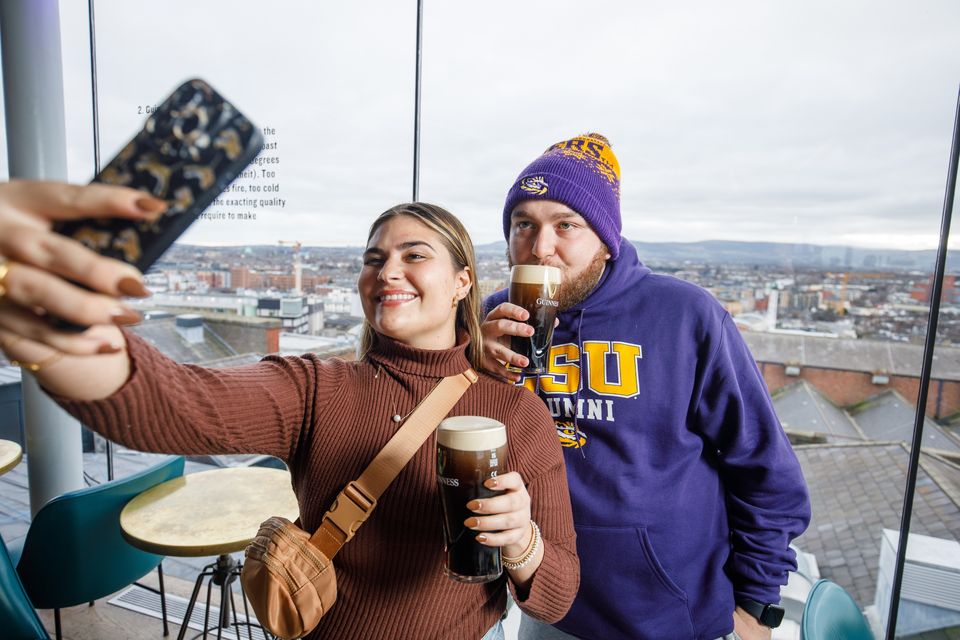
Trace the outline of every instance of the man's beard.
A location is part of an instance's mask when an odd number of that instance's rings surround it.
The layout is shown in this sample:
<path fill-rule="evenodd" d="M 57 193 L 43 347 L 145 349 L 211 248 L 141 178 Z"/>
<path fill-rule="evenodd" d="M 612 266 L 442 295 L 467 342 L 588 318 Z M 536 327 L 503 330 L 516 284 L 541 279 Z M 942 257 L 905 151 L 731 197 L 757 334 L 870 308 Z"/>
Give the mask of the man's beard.
<path fill-rule="evenodd" d="M 582 303 L 593 291 L 599 282 L 605 268 L 607 259 L 607 248 L 602 245 L 589 264 L 578 273 L 571 275 L 567 267 L 559 267 L 562 272 L 562 281 L 559 299 L 559 311 L 566 311 Z M 510 257 L 508 247 L 507 252 L 508 265 L 512 267 L 514 263 Z"/>

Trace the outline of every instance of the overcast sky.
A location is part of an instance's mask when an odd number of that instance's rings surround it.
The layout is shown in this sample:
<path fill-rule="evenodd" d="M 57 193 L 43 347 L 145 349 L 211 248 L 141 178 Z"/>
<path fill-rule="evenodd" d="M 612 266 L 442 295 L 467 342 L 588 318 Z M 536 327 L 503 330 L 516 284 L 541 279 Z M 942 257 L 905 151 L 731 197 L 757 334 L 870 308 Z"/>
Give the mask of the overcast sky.
<path fill-rule="evenodd" d="M 622 167 L 624 235 L 643 241 L 754 240 L 917 249 L 936 247 L 960 72 L 960 2 L 948 0 L 908 3 L 890 1 L 612 2 L 594 1 L 457 2 L 425 0 L 420 198 L 446 206 L 464 220 L 477 243 L 502 239 L 500 215 L 507 187 L 525 165 L 552 143 L 590 129 L 608 135 Z M 382 210 L 411 197 L 416 0 L 297 3 L 98 0 L 95 5 L 102 154 L 106 160 L 143 124 L 137 106 L 158 103 L 176 84 L 193 75 L 206 78 L 261 126 L 276 127 L 279 159 L 277 178 L 285 207 L 257 207 L 257 221 L 201 221 L 183 239 L 188 242 L 242 244 L 293 240 L 322 245 L 361 245 L 370 221 Z M 87 181 L 93 170 L 86 2 L 61 2 L 70 180 Z"/>

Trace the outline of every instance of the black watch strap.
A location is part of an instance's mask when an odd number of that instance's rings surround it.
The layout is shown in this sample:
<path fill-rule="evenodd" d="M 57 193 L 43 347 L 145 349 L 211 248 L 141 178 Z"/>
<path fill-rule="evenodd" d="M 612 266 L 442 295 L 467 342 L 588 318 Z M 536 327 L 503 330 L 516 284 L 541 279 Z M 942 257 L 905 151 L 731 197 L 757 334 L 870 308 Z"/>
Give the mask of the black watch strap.
<path fill-rule="evenodd" d="M 784 608 L 775 604 L 765 604 L 749 599 L 741 599 L 737 601 L 737 605 L 743 609 L 762 624 L 771 628 L 775 628 L 780 625 L 784 616 Z"/>

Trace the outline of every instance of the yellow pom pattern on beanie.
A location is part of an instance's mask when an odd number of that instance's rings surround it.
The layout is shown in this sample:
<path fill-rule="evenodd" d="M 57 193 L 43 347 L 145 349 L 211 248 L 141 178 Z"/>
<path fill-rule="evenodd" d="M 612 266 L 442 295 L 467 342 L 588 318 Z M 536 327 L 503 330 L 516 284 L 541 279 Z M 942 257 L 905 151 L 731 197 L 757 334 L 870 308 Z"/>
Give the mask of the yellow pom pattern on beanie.
<path fill-rule="evenodd" d="M 620 166 L 607 138 L 600 134 L 591 132 L 579 135 L 571 139 L 559 142 L 550 146 L 545 152 L 558 151 L 563 155 L 586 164 L 606 178 L 618 197 L 620 196 Z"/>

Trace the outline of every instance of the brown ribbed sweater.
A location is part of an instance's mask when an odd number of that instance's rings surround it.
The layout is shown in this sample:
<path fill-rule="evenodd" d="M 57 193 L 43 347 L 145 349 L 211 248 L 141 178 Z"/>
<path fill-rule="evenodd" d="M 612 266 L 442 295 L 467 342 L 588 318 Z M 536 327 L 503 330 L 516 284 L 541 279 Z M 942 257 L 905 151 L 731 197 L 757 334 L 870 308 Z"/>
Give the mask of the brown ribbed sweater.
<path fill-rule="evenodd" d="M 92 402 L 59 401 L 70 413 L 111 440 L 139 450 L 183 454 L 262 453 L 282 458 L 290 468 L 305 530 L 313 531 L 344 484 L 357 477 L 397 430 L 392 415 L 405 415 L 445 376 L 454 375 L 468 368 L 464 343 L 445 351 L 418 350 L 386 339 L 361 362 L 314 357 L 267 357 L 258 364 L 228 369 L 211 369 L 175 363 L 132 334 L 126 334 L 134 370 L 125 386 L 107 400 Z M 335 558 L 338 586 L 338 601 L 309 638 L 352 639 L 440 638 L 462 640 L 480 638 L 497 620 L 505 606 L 507 576 L 486 585 L 457 584 L 442 574 L 444 546 L 436 480 L 434 440 L 428 440 L 385 492 L 370 518 Z M 527 613 L 550 622 L 560 619 L 571 605 L 580 579 L 565 471 L 553 424 L 542 402 L 527 391 L 482 374 L 448 415 L 485 415 L 503 422 L 508 428 L 508 466 L 522 475 L 532 500 L 532 518 L 541 526 L 545 553 L 526 598 L 517 602 Z"/>

